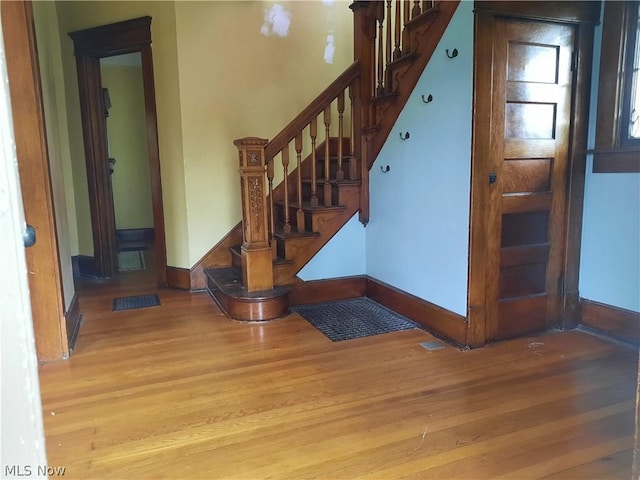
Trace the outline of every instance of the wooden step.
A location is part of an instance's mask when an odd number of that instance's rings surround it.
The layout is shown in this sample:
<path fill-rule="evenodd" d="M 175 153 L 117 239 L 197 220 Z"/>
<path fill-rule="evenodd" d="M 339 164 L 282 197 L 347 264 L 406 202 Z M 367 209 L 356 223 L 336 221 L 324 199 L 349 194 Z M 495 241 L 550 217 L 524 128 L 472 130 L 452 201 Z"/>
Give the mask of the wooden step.
<path fill-rule="evenodd" d="M 331 189 L 331 205 L 343 205 L 347 202 L 344 196 L 346 191 L 354 186 L 358 188 L 361 184 L 361 180 L 345 180 L 339 181 L 334 180 L 330 181 Z M 320 205 L 324 205 L 324 180 L 316 180 L 316 193 Z M 303 198 L 310 198 L 311 194 L 311 178 L 303 178 L 302 182 L 303 184 Z"/>
<path fill-rule="evenodd" d="M 297 221 L 297 213 L 298 207 L 297 203 L 289 202 L 289 212 L 290 222 L 292 229 L 298 232 L 321 232 L 322 224 L 329 218 L 337 213 L 341 212 L 346 208 L 343 206 L 325 206 L 321 204 L 317 207 L 312 207 L 309 201 L 303 203 L 302 208 L 304 220 L 304 225 L 298 228 Z M 284 224 L 284 202 L 276 202 L 275 207 L 275 217 L 278 224 Z"/>
<path fill-rule="evenodd" d="M 273 289 L 253 292 L 247 292 L 242 283 L 241 271 L 232 267 L 206 269 L 207 289 L 209 293 L 227 316 L 242 321 L 264 321 L 284 317 L 289 313 L 289 294 L 292 289 L 288 286 L 278 286 Z"/>
<path fill-rule="evenodd" d="M 312 239 L 321 235 L 317 232 L 308 232 L 304 231 L 300 232 L 294 231 L 290 233 L 286 234 L 282 231 L 280 226 L 277 230 L 275 236 L 277 252 L 277 256 L 280 258 L 285 259 L 285 261 L 291 262 L 291 260 L 299 250 L 306 247 Z"/>
<path fill-rule="evenodd" d="M 343 155 L 342 164 L 343 180 L 355 180 L 358 174 L 357 169 L 357 160 L 347 155 Z M 337 179 L 338 162 L 338 158 L 336 154 L 331 154 L 329 161 L 330 172 L 329 179 Z M 317 164 L 316 169 L 316 179 L 325 179 L 324 170 L 324 154 L 316 157 Z M 303 171 L 303 177 L 311 177 L 311 171 Z M 354 170 L 355 171 L 351 172 L 351 167 L 353 166 Z"/>

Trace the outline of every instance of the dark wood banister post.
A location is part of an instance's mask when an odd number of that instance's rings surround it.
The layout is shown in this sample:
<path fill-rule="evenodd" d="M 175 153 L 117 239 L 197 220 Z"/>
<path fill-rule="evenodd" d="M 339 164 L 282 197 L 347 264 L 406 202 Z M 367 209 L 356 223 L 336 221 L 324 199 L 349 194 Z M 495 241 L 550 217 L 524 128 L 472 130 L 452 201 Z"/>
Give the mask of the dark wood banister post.
<path fill-rule="evenodd" d="M 365 226 L 369 220 L 368 159 L 363 156 L 368 152 L 364 145 L 365 138 L 363 134 L 364 129 L 374 124 L 375 120 L 372 101 L 375 78 L 375 54 L 376 18 L 370 5 L 371 1 L 358 0 L 349 6 L 354 13 L 354 60 L 360 61 L 360 77 L 355 81 L 356 85 L 354 97 L 354 124 L 353 128 L 355 157 L 360 164 L 361 186 L 359 219 Z"/>
<path fill-rule="evenodd" d="M 241 249 L 243 285 L 248 292 L 273 289 L 273 275 L 272 250 L 269 241 L 269 235 L 266 192 L 265 185 L 265 148 L 268 142 L 266 139 L 250 137 L 235 140 L 234 145 L 239 149 L 239 169 L 241 181 L 242 208 L 243 214 L 243 243 Z"/>

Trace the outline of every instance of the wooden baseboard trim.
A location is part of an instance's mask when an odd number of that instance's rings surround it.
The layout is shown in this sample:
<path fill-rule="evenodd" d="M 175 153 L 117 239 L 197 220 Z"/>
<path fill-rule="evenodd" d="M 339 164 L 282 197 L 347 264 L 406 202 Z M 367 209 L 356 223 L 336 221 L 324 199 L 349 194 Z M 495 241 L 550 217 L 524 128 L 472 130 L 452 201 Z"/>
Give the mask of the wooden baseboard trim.
<path fill-rule="evenodd" d="M 601 303 L 581 298 L 580 301 L 580 323 L 587 327 L 614 338 L 640 346 L 640 313 Z"/>
<path fill-rule="evenodd" d="M 166 275 L 167 280 L 167 284 L 169 287 L 184 290 L 191 290 L 191 271 L 188 269 L 176 267 L 167 266 Z"/>
<path fill-rule="evenodd" d="M 77 295 L 75 292 L 71 302 L 71 303 L 65 314 L 65 320 L 69 353 L 74 349 L 82 320 L 82 315 L 81 313 Z"/>
<path fill-rule="evenodd" d="M 396 288 L 371 277 L 367 277 L 366 286 L 366 296 L 398 313 L 423 326 L 436 336 L 441 337 L 459 346 L 466 346 L 467 324 L 466 319 L 462 316 L 419 298 L 409 293 Z"/>
<path fill-rule="evenodd" d="M 89 277 L 96 278 L 95 258 L 92 256 L 81 255 L 71 256 L 72 264 L 73 276 L 77 278 L 80 277 Z"/>
<path fill-rule="evenodd" d="M 118 241 L 125 242 L 153 242 L 155 235 L 154 228 L 133 228 L 131 229 L 124 229 L 116 230 L 116 236 Z"/>
<path fill-rule="evenodd" d="M 292 289 L 290 296 L 291 305 L 298 305 L 318 303 L 364 297 L 366 294 L 366 277 L 363 275 L 357 276 L 343 277 L 328 279 L 309 281 L 305 281 L 296 276 L 291 285 Z"/>

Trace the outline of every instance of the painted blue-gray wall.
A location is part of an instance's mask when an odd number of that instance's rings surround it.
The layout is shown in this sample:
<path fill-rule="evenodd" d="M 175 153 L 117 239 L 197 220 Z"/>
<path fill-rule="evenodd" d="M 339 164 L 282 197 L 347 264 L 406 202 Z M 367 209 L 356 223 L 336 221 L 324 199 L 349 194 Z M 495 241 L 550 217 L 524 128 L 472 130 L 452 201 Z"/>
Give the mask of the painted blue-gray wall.
<path fill-rule="evenodd" d="M 342 277 L 366 274 L 365 239 L 365 229 L 358 220 L 357 213 L 345 225 L 313 258 L 297 275 L 304 281 Z"/>
<path fill-rule="evenodd" d="M 640 173 L 617 173 L 613 174 L 592 172 L 592 158 L 589 154 L 587 161 L 585 185 L 579 291 L 581 297 L 606 304 L 635 311 L 640 311 Z M 597 111 L 597 96 L 602 29 L 601 24 L 596 29 L 590 117 L 589 148 L 593 148 L 595 143 L 595 122 Z"/>
<path fill-rule="evenodd" d="M 461 2 L 444 35 L 394 127 L 370 173 L 371 219 L 366 231 L 367 271 L 368 275 L 466 317 L 468 258 L 473 58 L 473 2 Z M 460 54 L 454 59 L 448 59 L 445 50 L 457 48 Z M 420 96 L 433 94 L 433 102 L 425 104 Z M 410 139 L 400 140 L 400 132 L 410 132 Z M 380 168 L 389 165 L 389 173 L 382 173 Z"/>
<path fill-rule="evenodd" d="M 445 33 L 400 116 L 370 173 L 371 221 L 365 230 L 354 217 L 298 274 L 304 280 L 310 280 L 366 274 L 466 317 L 467 295 L 472 99 L 473 29 L 473 2 L 463 1 L 458 8 Z M 444 50 L 457 48 L 460 54 L 454 59 L 448 59 Z M 398 133 L 407 131 L 411 133 L 408 141 L 401 141 Z M 428 104 L 423 103 L 421 96 L 433 95 L 434 101 Z M 389 173 L 382 174 L 379 167 L 388 165 L 392 168 Z"/>

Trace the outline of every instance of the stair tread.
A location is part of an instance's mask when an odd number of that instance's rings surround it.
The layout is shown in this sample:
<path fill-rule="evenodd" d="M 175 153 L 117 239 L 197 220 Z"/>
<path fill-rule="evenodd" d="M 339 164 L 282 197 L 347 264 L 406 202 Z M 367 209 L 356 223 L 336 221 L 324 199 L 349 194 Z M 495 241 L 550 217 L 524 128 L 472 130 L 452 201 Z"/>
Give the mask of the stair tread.
<path fill-rule="evenodd" d="M 378 95 L 377 95 L 373 98 L 373 102 L 376 103 L 381 103 L 385 101 L 392 101 L 399 97 L 399 93 L 395 92 L 388 92 Z"/>
<path fill-rule="evenodd" d="M 281 225 L 280 228 L 276 227 L 275 237 L 284 238 L 298 238 L 315 237 L 321 234 L 318 232 L 298 231 L 293 229 L 291 233 L 284 233 Z"/>
<path fill-rule="evenodd" d="M 343 185 L 359 185 L 361 184 L 361 180 L 352 180 L 346 179 L 344 180 L 331 180 L 328 182 L 332 184 Z M 303 177 L 302 180 L 303 183 L 311 183 L 311 178 L 307 177 Z M 319 184 L 324 184 L 326 180 L 322 179 L 316 179 L 316 183 Z"/>
<path fill-rule="evenodd" d="M 428 20 L 439 12 L 438 6 L 433 6 L 423 12 L 419 15 L 413 18 L 405 24 L 405 27 L 411 30 L 419 26 Z"/>
<path fill-rule="evenodd" d="M 419 55 L 414 53 L 410 53 L 408 54 L 403 55 L 399 58 L 394 60 L 387 64 L 387 68 L 392 68 L 396 66 L 400 65 L 404 63 L 412 62 L 416 59 L 419 58 Z"/>
<path fill-rule="evenodd" d="M 302 205 L 302 209 L 309 212 L 318 211 L 339 211 L 343 210 L 347 208 L 346 206 L 325 206 L 321 204 L 317 207 L 312 207 L 309 201 L 304 201 Z M 298 204 L 293 202 L 289 202 L 289 208 L 298 208 Z M 284 206 L 284 201 L 275 201 L 276 205 Z"/>
<path fill-rule="evenodd" d="M 242 286 L 242 273 L 233 267 L 224 267 L 222 268 L 213 268 L 205 270 L 205 275 L 210 279 L 227 295 L 233 298 L 251 300 L 260 300 L 279 297 L 290 292 L 291 287 L 287 286 L 275 286 L 273 289 L 249 292 Z"/>

